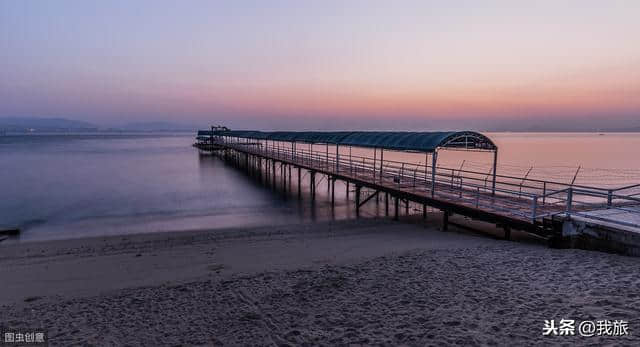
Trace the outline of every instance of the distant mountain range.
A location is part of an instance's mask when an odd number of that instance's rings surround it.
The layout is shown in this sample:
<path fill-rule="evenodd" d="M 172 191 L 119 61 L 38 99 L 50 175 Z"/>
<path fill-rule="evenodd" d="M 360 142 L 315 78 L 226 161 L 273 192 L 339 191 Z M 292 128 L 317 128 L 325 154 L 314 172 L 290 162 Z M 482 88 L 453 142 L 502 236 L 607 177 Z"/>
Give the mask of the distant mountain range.
<path fill-rule="evenodd" d="M 6 117 L 4 118 L 0 118 L 0 129 L 9 132 L 23 132 L 46 131 L 58 132 L 75 131 L 97 131 L 99 127 L 94 124 L 82 121 L 71 120 L 62 118 L 28 118 Z"/>
<path fill-rule="evenodd" d="M 62 118 L 31 118 L 5 117 L 0 119 L 0 131 L 5 132 L 32 133 L 30 132 L 55 132 L 57 133 L 72 132 L 169 132 L 196 131 L 199 126 L 157 121 L 153 122 L 146 122 L 128 123 L 121 126 L 109 127 L 97 125 L 89 122 L 73 120 Z"/>
<path fill-rule="evenodd" d="M 118 126 L 103 126 L 87 122 L 62 118 L 36 118 L 0 117 L 0 133 L 11 132 L 23 133 L 34 132 L 57 132 L 61 133 L 70 132 L 194 132 L 200 128 L 207 128 L 207 126 L 201 127 L 196 125 L 159 121 L 129 123 Z M 497 132 L 640 132 L 640 125 L 633 125 L 626 128 L 611 128 L 607 129 L 597 128 L 588 128 L 550 127 L 543 124 L 531 127 L 515 128 L 508 127 L 500 128 L 480 129 L 480 131 Z"/>
<path fill-rule="evenodd" d="M 116 128 L 125 131 L 173 131 L 196 131 L 200 127 L 193 125 L 182 124 L 167 122 L 160 122 L 145 122 L 129 123 L 124 125 Z"/>

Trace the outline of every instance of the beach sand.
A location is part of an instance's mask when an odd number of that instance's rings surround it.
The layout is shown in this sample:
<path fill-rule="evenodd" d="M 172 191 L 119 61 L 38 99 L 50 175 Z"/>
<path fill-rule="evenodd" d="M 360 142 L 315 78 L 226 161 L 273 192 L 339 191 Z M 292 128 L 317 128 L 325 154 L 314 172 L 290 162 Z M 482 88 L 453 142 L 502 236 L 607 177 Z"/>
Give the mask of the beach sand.
<path fill-rule="evenodd" d="M 640 345 L 640 259 L 583 250 L 549 249 L 543 243 L 506 241 L 464 233 L 452 226 L 449 232 L 439 231 L 436 224 L 421 225 L 363 218 L 359 220 L 273 227 L 204 230 L 0 245 L 0 325 L 14 329 L 47 330 L 50 345 L 94 344 L 99 345 L 402 345 L 603 345 Z M 542 336 L 544 320 L 628 320 L 629 335 L 612 337 Z"/>

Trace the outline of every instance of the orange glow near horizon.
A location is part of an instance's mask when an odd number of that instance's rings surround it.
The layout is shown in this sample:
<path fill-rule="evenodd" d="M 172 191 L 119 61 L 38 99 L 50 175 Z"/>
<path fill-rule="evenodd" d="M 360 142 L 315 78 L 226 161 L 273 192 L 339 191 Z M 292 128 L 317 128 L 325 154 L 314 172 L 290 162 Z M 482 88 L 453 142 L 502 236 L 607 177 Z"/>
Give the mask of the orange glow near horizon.
<path fill-rule="evenodd" d="M 632 74 L 626 77 L 620 76 L 613 84 L 601 78 L 588 81 L 583 79 L 524 83 L 519 86 L 491 86 L 489 82 L 485 88 L 474 86 L 445 86 L 441 89 L 428 86 L 422 89 L 418 86 L 411 89 L 392 89 L 376 88 L 377 84 L 372 84 L 358 88 L 342 88 L 338 85 L 312 89 L 302 87 L 250 87 L 222 92 L 200 93 L 197 103 L 205 105 L 209 102 L 235 107 L 250 112 L 262 112 L 267 111 L 284 115 L 294 115 L 302 113 L 342 116 L 403 115 L 413 115 L 417 116 L 435 114 L 454 117 L 491 114 L 495 117 L 515 117 L 537 111 L 563 113 L 576 115 L 603 112 L 631 112 L 640 108 L 640 77 Z"/>

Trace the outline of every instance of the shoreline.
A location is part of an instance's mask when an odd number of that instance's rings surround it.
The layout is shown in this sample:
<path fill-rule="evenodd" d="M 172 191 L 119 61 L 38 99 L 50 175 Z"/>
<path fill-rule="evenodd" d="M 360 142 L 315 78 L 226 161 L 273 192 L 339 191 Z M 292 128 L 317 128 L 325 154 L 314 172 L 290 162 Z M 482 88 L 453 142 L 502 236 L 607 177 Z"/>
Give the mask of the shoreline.
<path fill-rule="evenodd" d="M 184 231 L 169 231 L 47 240 L 37 240 L 0 244 L 0 277 L 8 279 L 0 292 L 0 304 L 20 302 L 20 296 L 35 296 L 46 297 L 50 293 L 63 297 L 102 293 L 101 288 L 115 289 L 138 284 L 145 285 L 184 280 L 209 275 L 208 271 L 190 269 L 188 277 L 174 271 L 215 261 L 213 254 L 220 254 L 220 261 L 233 263 L 235 269 L 221 271 L 225 274 L 234 275 L 246 268 L 270 269 L 270 262 L 253 265 L 251 259 L 256 254 L 244 258 L 226 253 L 234 249 L 243 249 L 252 245 L 273 245 L 263 250 L 263 257 L 287 257 L 294 268 L 309 260 L 309 255 L 302 252 L 314 248 L 312 242 L 320 242 L 332 247 L 339 240 L 348 240 L 353 243 L 359 240 L 364 243 L 352 256 L 333 252 L 333 256 L 338 259 L 376 256 L 384 251 L 381 242 L 394 242 L 400 250 L 413 247 L 413 242 L 424 243 L 434 239 L 441 243 L 447 239 L 458 240 L 457 234 L 437 231 L 437 223 L 422 225 L 395 222 L 385 218 L 356 219 L 270 226 L 203 229 Z M 151 276 L 141 280 L 127 272 L 112 271 L 106 278 L 92 275 L 93 269 L 109 269 L 109 263 L 122 267 L 131 267 L 142 272 L 156 267 L 158 278 Z M 289 255 L 281 254 L 281 249 L 291 243 L 298 244 L 298 249 Z M 490 242 L 490 238 L 464 235 L 471 238 Z M 55 284 L 44 288 L 39 283 L 44 280 Z M 423 235 L 424 230 L 435 231 L 428 238 Z M 123 281 L 134 280 L 125 286 L 116 284 Z M 70 279 L 77 283 L 59 285 Z M 175 260 L 176 256 L 184 256 L 184 261 Z M 311 259 L 311 263 L 317 263 L 320 259 Z M 21 279 L 14 284 L 10 279 Z M 37 294 L 44 289 L 45 295 Z M 76 272 L 73 277 L 67 272 Z M 450 246 L 448 242 L 440 246 Z M 363 249 L 365 244 L 371 249 Z M 222 247 L 224 252 L 217 252 Z"/>
<path fill-rule="evenodd" d="M 566 343 L 605 343 L 638 344 L 636 328 L 640 327 L 640 270 L 637 258 L 573 249 L 552 249 L 534 242 L 513 242 L 455 232 L 440 232 L 435 224 L 419 225 L 374 219 L 283 226 L 157 233 L 22 243 L 0 247 L 0 275 L 4 280 L 0 292 L 0 324 L 17 328 L 40 328 L 47 331 L 51 345 L 83 344 L 198 345 L 338 344 L 435 345 L 544 345 Z M 541 336 L 544 320 L 559 319 L 620 319 L 629 321 L 630 335 L 617 337 Z"/>

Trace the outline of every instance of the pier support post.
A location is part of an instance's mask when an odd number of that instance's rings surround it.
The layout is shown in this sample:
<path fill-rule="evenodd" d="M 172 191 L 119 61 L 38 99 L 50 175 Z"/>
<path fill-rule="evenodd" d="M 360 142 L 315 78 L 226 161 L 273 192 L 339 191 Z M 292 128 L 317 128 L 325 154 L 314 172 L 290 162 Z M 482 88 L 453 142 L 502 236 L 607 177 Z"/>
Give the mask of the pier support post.
<path fill-rule="evenodd" d="M 263 169 L 263 173 L 265 178 L 265 184 L 268 185 L 269 185 L 271 175 L 270 174 L 271 171 L 270 166 L 270 159 L 266 157 L 264 159 Z"/>
<path fill-rule="evenodd" d="M 409 215 L 409 199 L 406 199 L 405 202 L 406 202 L 405 207 L 405 215 Z"/>
<path fill-rule="evenodd" d="M 315 171 L 311 171 L 310 174 L 310 181 L 311 199 L 313 203 L 315 200 L 316 187 L 315 184 Z"/>
<path fill-rule="evenodd" d="M 263 170 L 264 180 L 264 184 L 267 185 L 269 184 L 269 159 L 265 157 L 264 159 Z"/>
<path fill-rule="evenodd" d="M 346 181 L 346 197 L 348 201 L 349 198 L 349 181 Z"/>
<path fill-rule="evenodd" d="M 356 184 L 356 188 L 355 192 L 356 196 L 355 198 L 356 210 L 356 216 L 359 217 L 360 201 L 360 196 L 361 186 L 357 185 Z"/>
<path fill-rule="evenodd" d="M 394 206 L 395 204 L 394 211 L 394 218 L 393 218 L 396 222 L 399 218 L 399 199 L 396 195 L 396 197 L 394 197 Z"/>
<path fill-rule="evenodd" d="M 301 198 L 301 168 L 299 167 L 297 168 L 298 174 L 298 198 Z"/>
<path fill-rule="evenodd" d="M 257 156 L 256 156 L 255 160 L 256 168 L 256 173 L 257 177 L 261 180 L 259 181 L 262 182 L 261 167 L 261 157 Z"/>
<path fill-rule="evenodd" d="M 275 189 L 276 185 L 276 164 L 275 160 L 272 160 L 272 185 Z"/>
<path fill-rule="evenodd" d="M 446 231 L 448 230 L 449 218 L 449 212 L 447 211 L 443 211 L 443 220 L 442 231 Z"/>
<path fill-rule="evenodd" d="M 264 163 L 261 163 L 261 168 L 262 172 L 261 175 L 263 175 L 263 180 L 265 185 L 268 185 L 269 176 L 268 169 L 268 160 L 265 156 L 264 161 Z"/>
<path fill-rule="evenodd" d="M 329 175 L 330 174 L 325 175 L 327 176 L 327 193 L 330 193 L 331 188 L 330 179 L 331 179 Z"/>
<path fill-rule="evenodd" d="M 423 219 L 427 219 L 427 208 L 426 204 L 423 204 Z"/>
<path fill-rule="evenodd" d="M 506 240 L 510 240 L 511 238 L 511 230 L 510 226 L 506 225 L 504 227 L 504 239 Z"/>
<path fill-rule="evenodd" d="M 331 204 L 332 208 L 334 207 L 335 203 L 335 183 L 336 179 L 334 178 L 332 178 L 331 181 Z"/>
<path fill-rule="evenodd" d="M 281 163 L 280 168 L 281 178 L 283 190 L 286 194 L 286 176 L 285 171 L 286 173 L 286 168 L 284 163 Z"/>
<path fill-rule="evenodd" d="M 389 216 L 389 193 L 385 193 L 385 216 Z"/>
<path fill-rule="evenodd" d="M 259 168 L 257 164 L 258 160 L 258 158 L 256 155 L 252 155 L 252 170 L 253 176 L 257 178 L 258 176 L 258 170 Z"/>

